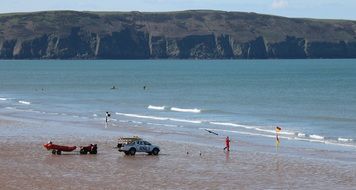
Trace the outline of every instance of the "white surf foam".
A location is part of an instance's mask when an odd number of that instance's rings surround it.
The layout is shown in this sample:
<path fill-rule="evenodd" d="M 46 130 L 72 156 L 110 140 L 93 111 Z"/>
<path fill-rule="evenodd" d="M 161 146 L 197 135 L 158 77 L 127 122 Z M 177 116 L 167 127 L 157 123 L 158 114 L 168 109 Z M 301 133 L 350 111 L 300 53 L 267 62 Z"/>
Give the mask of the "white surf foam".
<path fill-rule="evenodd" d="M 196 120 L 190 120 L 182 119 L 172 118 L 168 118 L 169 120 L 174 121 L 180 122 L 191 123 L 198 124 L 202 123 L 202 121 Z"/>
<path fill-rule="evenodd" d="M 174 107 L 173 106 L 170 110 L 172 111 L 181 112 L 196 113 L 200 113 L 202 111 L 199 109 L 195 109 L 197 108 L 191 109 L 186 109 Z"/>
<path fill-rule="evenodd" d="M 208 130 L 216 132 L 222 132 L 233 133 L 247 135 L 254 136 L 258 136 L 271 138 L 275 138 L 275 136 L 273 135 L 269 135 L 256 133 L 248 132 L 241 131 L 229 130 L 219 129 L 203 128 L 198 128 L 204 130 Z M 279 137 L 282 138 L 287 138 L 285 137 Z"/>
<path fill-rule="evenodd" d="M 8 99 L 4 98 L 0 98 L 1 101 L 6 101 Z"/>
<path fill-rule="evenodd" d="M 352 142 L 353 140 L 354 139 L 340 138 L 339 136 L 338 141 L 343 142 Z"/>
<path fill-rule="evenodd" d="M 300 137 L 306 137 L 306 134 L 302 133 L 297 133 L 297 136 Z"/>
<path fill-rule="evenodd" d="M 338 145 L 338 146 L 351 147 L 355 148 L 356 146 L 352 144 L 338 143 L 326 141 L 325 144 Z"/>
<path fill-rule="evenodd" d="M 170 121 L 182 122 L 189 123 L 199 124 L 203 122 L 202 121 L 196 120 L 191 120 L 175 118 L 160 117 L 154 116 L 150 116 L 134 114 L 120 113 L 116 112 L 117 115 L 120 115 L 128 117 L 132 117 L 146 119 L 156 120 L 165 121 L 169 120 Z"/>
<path fill-rule="evenodd" d="M 120 115 L 130 117 L 141 118 L 146 119 L 161 120 L 168 120 L 168 118 L 163 117 L 147 116 L 143 115 L 133 114 L 120 113 L 116 112 L 116 115 Z"/>
<path fill-rule="evenodd" d="M 19 103 L 27 105 L 30 105 L 32 103 L 30 102 L 21 100 L 19 101 L 17 102 Z"/>
<path fill-rule="evenodd" d="M 206 130 L 205 129 L 217 132 L 223 132 L 239 134 L 245 135 L 256 136 L 272 138 L 275 138 L 275 136 L 273 135 L 262 134 L 249 132 L 239 131 L 229 130 L 219 129 L 203 128 L 199 128 L 204 130 Z M 344 146 L 344 144 L 336 143 L 329 142 L 322 139 L 313 139 L 299 138 L 297 137 L 293 138 L 282 136 L 278 137 L 281 139 L 296 140 L 301 141 L 314 142 L 328 144 L 332 144 Z"/>
<path fill-rule="evenodd" d="M 243 125 L 232 123 L 218 122 L 209 122 L 210 124 L 223 126 L 227 126 L 236 127 L 248 129 L 252 129 L 254 128 L 249 126 Z"/>
<path fill-rule="evenodd" d="M 216 122 L 208 122 L 211 124 L 216 125 L 227 126 L 241 128 L 254 130 L 263 132 L 268 133 L 276 134 L 274 133 L 276 133 L 274 129 L 272 130 L 268 129 L 264 129 L 260 127 L 262 126 L 252 126 L 239 124 L 233 123 Z M 280 131 L 279 134 L 290 135 L 295 135 L 295 133 L 293 132 L 284 131 Z M 271 126 L 270 128 L 275 128 Z"/>
<path fill-rule="evenodd" d="M 93 114 L 93 117 L 97 117 L 97 114 Z"/>
<path fill-rule="evenodd" d="M 313 139 L 322 140 L 326 139 L 322 136 L 316 135 L 310 135 L 309 137 Z"/>
<path fill-rule="evenodd" d="M 164 110 L 165 108 L 165 106 L 156 106 L 150 105 L 146 108 L 154 110 Z"/>

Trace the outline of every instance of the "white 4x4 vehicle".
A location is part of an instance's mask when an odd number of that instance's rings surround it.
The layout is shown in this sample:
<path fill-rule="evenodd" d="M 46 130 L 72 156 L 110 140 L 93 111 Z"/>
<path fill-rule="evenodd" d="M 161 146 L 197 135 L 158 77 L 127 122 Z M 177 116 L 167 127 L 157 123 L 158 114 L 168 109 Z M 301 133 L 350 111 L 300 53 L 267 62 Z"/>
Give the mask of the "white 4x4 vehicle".
<path fill-rule="evenodd" d="M 138 152 L 145 152 L 149 154 L 150 155 L 158 155 L 160 148 L 159 147 L 148 142 L 143 140 L 135 140 L 137 141 L 133 141 L 127 144 L 123 144 L 119 149 L 120 152 L 124 152 L 127 155 L 135 155 L 137 151 Z"/>

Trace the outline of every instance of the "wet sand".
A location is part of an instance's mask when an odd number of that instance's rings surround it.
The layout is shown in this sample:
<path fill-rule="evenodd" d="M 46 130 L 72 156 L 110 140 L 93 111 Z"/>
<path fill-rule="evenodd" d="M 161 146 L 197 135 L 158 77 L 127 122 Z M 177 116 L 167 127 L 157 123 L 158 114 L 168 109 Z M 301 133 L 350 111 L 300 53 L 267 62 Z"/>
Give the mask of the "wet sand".
<path fill-rule="evenodd" d="M 24 133 L 17 136 L 4 134 L 1 135 L 0 158 L 0 179 L 1 189 L 354 189 L 356 185 L 356 166 L 352 163 L 319 160 L 276 154 L 240 150 L 236 150 L 226 153 L 221 149 L 216 147 L 202 146 L 186 142 L 165 141 L 158 138 L 149 140 L 161 147 L 160 156 L 149 156 L 145 154 L 138 154 L 134 156 L 125 156 L 114 148 L 116 144 L 116 138 L 120 135 L 120 131 L 113 133 L 109 131 L 101 134 L 81 136 L 77 134 L 86 134 L 88 129 L 83 128 L 73 133 L 65 129 L 66 136 L 61 135 L 63 131 L 52 131 L 57 135 L 55 143 L 73 145 L 86 145 L 93 142 L 98 144 L 98 155 L 80 155 L 76 152 L 59 155 L 53 155 L 42 147 L 42 144 L 47 142 L 48 138 L 44 136 L 33 137 Z M 10 127 L 14 130 L 29 128 L 28 130 L 39 130 L 35 123 L 0 119 L 0 130 L 6 132 Z M 51 126 L 48 122 L 47 129 L 51 131 Z"/>

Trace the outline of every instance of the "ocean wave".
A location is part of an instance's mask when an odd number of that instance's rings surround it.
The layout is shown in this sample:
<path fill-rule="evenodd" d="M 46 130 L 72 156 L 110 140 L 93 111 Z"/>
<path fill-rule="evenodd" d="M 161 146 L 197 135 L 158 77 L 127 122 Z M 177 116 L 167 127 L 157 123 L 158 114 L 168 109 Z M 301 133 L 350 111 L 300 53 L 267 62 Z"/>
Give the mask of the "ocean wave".
<path fill-rule="evenodd" d="M 128 117 L 132 117 L 146 119 L 161 120 L 168 120 L 168 118 L 163 117 L 149 116 L 134 114 L 120 113 L 116 112 L 116 115 L 120 115 Z"/>
<path fill-rule="evenodd" d="M 217 122 L 209 121 L 211 122 L 206 122 L 199 120 L 192 120 L 180 118 L 160 117 L 156 116 L 142 115 L 135 114 L 121 113 L 116 112 L 117 115 L 122 115 L 122 116 L 153 120 L 166 121 L 171 121 L 187 123 L 200 124 L 205 123 L 203 124 L 208 124 L 229 127 L 237 128 L 241 128 L 241 130 L 230 129 L 211 127 L 213 128 L 198 128 L 206 130 L 205 129 L 217 132 L 233 133 L 237 134 L 255 136 L 265 137 L 272 138 L 276 138 L 276 132 L 273 126 L 265 126 L 272 129 L 268 129 L 262 128 L 264 126 L 255 126 L 239 124 L 235 123 L 223 122 Z M 352 142 L 354 142 L 353 139 L 343 138 L 339 137 L 339 138 L 330 138 L 315 134 L 309 134 L 298 132 L 282 131 L 278 133 L 280 139 L 284 139 L 310 142 L 328 144 L 338 145 L 345 146 L 352 146 L 356 147 Z M 144 124 L 171 127 L 177 127 L 178 125 L 161 124 L 157 123 L 148 122 Z M 136 121 L 129 121 L 135 123 L 139 123 Z"/>
<path fill-rule="evenodd" d="M 168 120 L 179 122 L 191 123 L 198 124 L 202 123 L 202 121 L 196 120 L 190 120 L 182 119 L 172 118 L 168 118 Z"/>
<path fill-rule="evenodd" d="M 204 130 L 208 130 L 216 132 L 224 132 L 231 133 L 240 134 L 254 136 L 259 136 L 264 137 L 275 138 L 275 136 L 273 135 L 262 134 L 258 133 L 248 132 L 242 131 L 230 130 L 220 129 L 204 128 L 200 128 L 198 129 Z M 286 137 L 279 137 L 282 138 L 288 138 Z"/>
<path fill-rule="evenodd" d="M 342 138 L 340 137 L 339 136 L 338 141 L 343 142 L 353 142 L 353 139 Z"/>
<path fill-rule="evenodd" d="M 134 114 L 120 113 L 117 112 L 114 114 L 119 115 L 120 115 L 128 117 L 132 117 L 146 119 L 158 120 L 165 121 L 172 121 L 181 122 L 190 123 L 199 124 L 203 122 L 199 120 L 191 120 L 175 118 L 160 117 L 154 116 L 150 116 Z"/>
<path fill-rule="evenodd" d="M 164 110 L 165 108 L 165 106 L 156 106 L 150 105 L 146 108 L 156 110 Z"/>
<path fill-rule="evenodd" d="M 209 122 L 210 124 L 217 125 L 226 126 L 242 128 L 252 130 L 260 131 L 262 132 L 275 134 L 276 133 L 275 129 L 264 129 L 260 127 L 262 126 L 255 126 L 245 125 L 233 123 L 216 122 Z M 295 132 L 281 131 L 280 130 L 279 134 L 289 135 L 293 135 L 297 134 Z M 275 127 L 271 127 L 269 128 L 273 128 Z"/>
<path fill-rule="evenodd" d="M 0 98 L 1 101 L 6 101 L 8 99 L 4 98 Z"/>
<path fill-rule="evenodd" d="M 210 124 L 224 126 L 238 127 L 248 129 L 252 129 L 254 128 L 249 126 L 243 125 L 232 123 L 218 122 L 209 122 Z"/>
<path fill-rule="evenodd" d="M 196 108 L 192 109 L 186 109 L 174 107 L 173 106 L 170 110 L 172 111 L 181 112 L 196 113 L 200 113 L 201 111 L 201 110 Z"/>
<path fill-rule="evenodd" d="M 352 144 L 348 144 L 353 141 L 353 139 L 344 139 L 345 141 L 339 140 L 344 138 L 338 138 L 339 141 L 331 140 L 325 140 L 325 138 L 322 138 L 322 136 L 315 135 L 314 138 L 305 138 L 295 137 L 293 138 L 285 136 L 279 136 L 280 140 L 281 139 L 293 140 L 310 142 L 319 143 L 333 145 L 349 147 L 356 147 L 356 145 Z M 277 138 L 273 135 L 272 135 L 257 133 L 241 131 L 231 130 L 220 129 L 210 128 L 200 128 L 198 129 L 204 130 L 208 130 L 216 132 L 220 132 L 231 133 L 239 134 L 243 135 L 256 136 L 271 138 Z M 345 143 L 345 142 L 349 142 L 349 143 Z"/>
<path fill-rule="evenodd" d="M 30 105 L 31 103 L 32 102 L 21 100 L 19 101 L 17 102 L 19 103 L 27 105 Z"/>
<path fill-rule="evenodd" d="M 325 137 L 318 135 L 312 134 L 314 135 L 309 135 L 310 138 L 320 140 L 324 140 L 325 138 Z"/>

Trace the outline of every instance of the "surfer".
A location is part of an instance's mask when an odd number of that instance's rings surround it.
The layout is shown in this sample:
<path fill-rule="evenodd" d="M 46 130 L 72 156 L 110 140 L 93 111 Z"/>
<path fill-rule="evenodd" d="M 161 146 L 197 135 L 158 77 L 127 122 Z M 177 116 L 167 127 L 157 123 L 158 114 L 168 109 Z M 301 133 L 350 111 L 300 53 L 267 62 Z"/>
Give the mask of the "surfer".
<path fill-rule="evenodd" d="M 228 136 L 227 135 L 225 142 L 226 146 L 225 146 L 224 150 L 230 151 L 230 140 Z"/>

